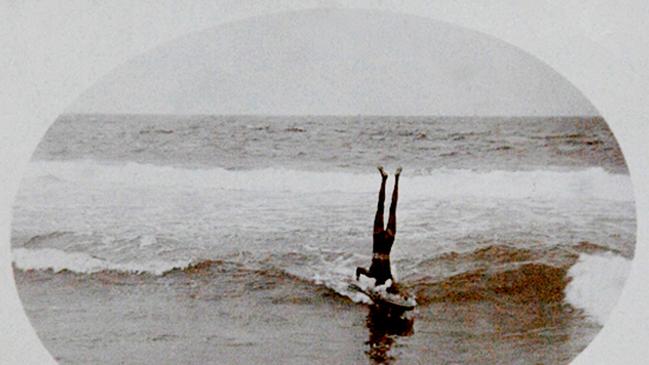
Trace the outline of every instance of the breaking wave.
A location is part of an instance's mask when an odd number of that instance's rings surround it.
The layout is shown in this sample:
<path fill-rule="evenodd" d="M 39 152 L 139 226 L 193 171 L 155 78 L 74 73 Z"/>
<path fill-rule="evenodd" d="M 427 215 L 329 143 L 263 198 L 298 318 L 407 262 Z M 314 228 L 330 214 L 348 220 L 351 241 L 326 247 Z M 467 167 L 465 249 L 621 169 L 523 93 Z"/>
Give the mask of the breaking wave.
<path fill-rule="evenodd" d="M 14 264 L 16 268 L 23 270 L 50 270 L 56 273 L 64 271 L 72 272 L 82 274 L 89 274 L 106 271 L 110 271 L 139 274 L 146 273 L 156 275 L 161 275 L 167 272 L 175 269 L 188 267 L 191 263 L 187 261 L 168 262 L 166 261 L 152 261 L 119 263 L 113 262 L 84 253 L 78 252 L 68 252 L 56 249 L 48 248 L 31 249 L 17 248 L 12 251 Z"/>
<path fill-rule="evenodd" d="M 376 173 L 359 174 L 344 172 L 326 172 L 293 170 L 278 168 L 269 168 L 253 170 L 229 170 L 221 168 L 193 169 L 137 163 L 116 164 L 102 163 L 91 160 L 73 161 L 34 161 L 30 164 L 26 177 L 29 181 L 44 184 L 51 184 L 63 181 L 96 185 L 119 184 L 130 186 L 155 186 L 192 189 L 198 188 L 213 189 L 261 191 L 316 192 L 334 191 L 355 193 L 374 192 L 376 188 Z M 420 197 L 446 197 L 463 196 L 490 197 L 508 199 L 591 199 L 621 201 L 634 201 L 629 175 L 610 173 L 601 168 L 592 168 L 576 171 L 537 170 L 533 171 L 493 171 L 481 172 L 470 170 L 457 170 L 441 168 L 429 171 L 412 171 L 410 177 L 401 183 L 408 186 L 403 191 Z"/>
<path fill-rule="evenodd" d="M 566 269 L 546 264 L 534 263 L 526 263 L 517 267 L 499 270 L 478 269 L 455 275 L 439 281 L 431 282 L 424 280 L 411 284 L 419 303 L 471 301 L 500 301 L 504 300 L 522 303 L 537 302 L 561 302 L 564 298 L 564 289 L 567 283 L 566 276 Z"/>
<path fill-rule="evenodd" d="M 582 252 L 584 243 L 571 247 L 555 248 L 542 251 L 495 245 L 463 253 L 451 252 L 420 260 L 413 264 L 402 264 L 406 274 L 401 282 L 421 305 L 442 302 L 484 301 L 522 303 L 567 303 L 582 310 L 600 324 L 604 324 L 621 291 L 630 266 L 630 260 L 602 247 L 596 254 Z M 242 262 L 234 256 L 217 259 L 190 261 L 156 261 L 117 263 L 82 253 L 45 248 L 39 249 L 18 248 L 12 251 L 15 268 L 24 271 L 34 270 L 83 274 L 106 272 L 137 274 L 150 274 L 156 276 L 179 275 L 183 277 L 199 274 L 219 280 L 230 275 L 234 277 L 252 275 L 248 291 L 275 285 L 286 285 L 287 296 L 294 292 L 289 286 L 297 283 L 317 291 L 323 289 L 354 302 L 370 302 L 365 296 L 347 288 L 357 264 L 364 263 L 369 259 L 356 254 L 322 253 L 318 255 L 293 253 L 277 254 L 252 259 L 248 257 Z"/>
<path fill-rule="evenodd" d="M 576 264 L 571 267 L 567 274 L 571 279 L 566 289 L 566 300 L 575 307 L 582 309 L 592 318 L 603 326 L 621 294 L 631 266 L 631 260 L 612 253 L 601 253 L 599 254 L 582 254 Z"/>

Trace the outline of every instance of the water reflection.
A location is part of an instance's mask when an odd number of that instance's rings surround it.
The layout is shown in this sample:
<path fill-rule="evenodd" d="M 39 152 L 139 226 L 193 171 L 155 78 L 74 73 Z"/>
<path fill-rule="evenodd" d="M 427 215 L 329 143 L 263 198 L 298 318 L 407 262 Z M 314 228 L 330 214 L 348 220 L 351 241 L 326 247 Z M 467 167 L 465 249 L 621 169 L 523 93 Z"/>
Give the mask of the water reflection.
<path fill-rule="evenodd" d="M 366 322 L 369 332 L 369 339 L 367 343 L 369 347 L 366 353 L 368 356 L 371 364 L 389 364 L 396 359 L 389 354 L 392 347 L 400 336 L 410 336 L 414 334 L 414 319 L 411 313 L 393 313 L 377 306 L 370 306 L 368 316 Z"/>

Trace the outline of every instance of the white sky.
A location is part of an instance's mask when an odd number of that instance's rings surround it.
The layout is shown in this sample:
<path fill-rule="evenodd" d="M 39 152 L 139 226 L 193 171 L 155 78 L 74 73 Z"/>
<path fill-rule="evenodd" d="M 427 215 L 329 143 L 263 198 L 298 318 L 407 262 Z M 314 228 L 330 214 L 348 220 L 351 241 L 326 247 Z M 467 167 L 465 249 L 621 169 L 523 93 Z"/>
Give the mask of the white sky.
<path fill-rule="evenodd" d="M 309 12 L 287 13 L 242 21 L 191 35 L 163 45 L 121 66 L 83 94 L 67 111 L 73 112 L 120 113 L 205 114 L 398 115 L 593 115 L 599 114 L 579 91 L 549 67 L 518 49 L 493 38 L 428 19 L 409 16 L 363 11 L 318 10 Z"/>

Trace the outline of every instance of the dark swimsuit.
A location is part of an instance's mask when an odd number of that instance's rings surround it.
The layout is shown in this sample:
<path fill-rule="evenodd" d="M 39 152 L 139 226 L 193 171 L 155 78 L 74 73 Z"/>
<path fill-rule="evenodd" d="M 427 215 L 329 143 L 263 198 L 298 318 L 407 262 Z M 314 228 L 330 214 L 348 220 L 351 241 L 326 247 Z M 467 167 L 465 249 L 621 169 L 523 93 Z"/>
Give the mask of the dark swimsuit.
<path fill-rule="evenodd" d="M 370 276 L 376 279 L 375 285 L 383 285 L 387 280 L 392 278 L 390 263 L 390 251 L 395 238 L 394 235 L 388 233 L 388 231 L 382 231 L 373 235 L 373 251 L 372 262 L 369 271 L 369 276 Z"/>

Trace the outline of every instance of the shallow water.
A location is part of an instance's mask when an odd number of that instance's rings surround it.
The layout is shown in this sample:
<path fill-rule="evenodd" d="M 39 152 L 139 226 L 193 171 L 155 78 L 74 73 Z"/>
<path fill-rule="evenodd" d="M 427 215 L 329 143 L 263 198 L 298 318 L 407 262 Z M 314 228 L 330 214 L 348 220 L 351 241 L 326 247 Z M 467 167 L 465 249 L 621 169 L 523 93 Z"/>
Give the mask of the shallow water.
<path fill-rule="evenodd" d="M 566 363 L 586 345 L 592 335 L 599 327 L 568 306 L 560 303 L 521 303 L 481 301 L 442 301 L 419 306 L 407 319 L 387 319 L 369 307 L 359 305 L 326 289 L 286 277 L 251 273 L 224 273 L 216 271 L 187 274 L 176 273 L 168 277 L 152 277 L 105 273 L 87 276 L 69 273 L 16 272 L 21 296 L 40 337 L 61 363 L 136 363 L 140 364 L 217 362 L 225 364 L 274 362 L 327 364 L 332 363 L 420 363 L 557 364 Z"/>

